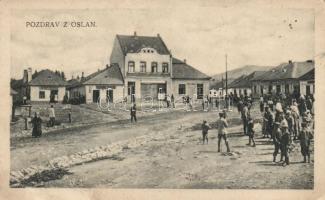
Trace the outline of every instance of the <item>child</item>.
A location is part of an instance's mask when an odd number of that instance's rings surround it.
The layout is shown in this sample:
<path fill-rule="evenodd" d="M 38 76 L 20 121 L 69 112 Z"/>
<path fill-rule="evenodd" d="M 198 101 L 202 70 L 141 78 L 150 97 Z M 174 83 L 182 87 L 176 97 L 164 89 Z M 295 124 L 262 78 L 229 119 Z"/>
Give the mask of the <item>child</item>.
<path fill-rule="evenodd" d="M 203 142 L 204 145 L 205 139 L 208 145 L 208 139 L 207 134 L 208 136 L 208 131 L 210 128 L 209 123 L 208 125 L 207 121 L 203 120 L 202 128 Z"/>
<path fill-rule="evenodd" d="M 255 147 L 256 146 L 254 138 L 254 132 L 255 134 L 254 129 L 254 123 L 252 117 L 249 117 L 248 119 L 248 123 L 247 130 L 249 138 L 249 143 L 246 145 L 251 145 L 251 142 L 253 142 L 253 147 Z"/>

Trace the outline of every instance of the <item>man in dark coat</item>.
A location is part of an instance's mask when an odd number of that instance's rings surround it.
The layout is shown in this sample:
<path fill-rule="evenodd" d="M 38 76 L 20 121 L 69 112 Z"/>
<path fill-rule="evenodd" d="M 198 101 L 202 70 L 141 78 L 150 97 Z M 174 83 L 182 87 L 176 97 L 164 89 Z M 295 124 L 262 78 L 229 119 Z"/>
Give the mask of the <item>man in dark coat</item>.
<path fill-rule="evenodd" d="M 243 107 L 241 111 L 241 116 L 243 124 L 244 134 L 247 135 L 247 127 L 248 123 L 249 111 L 248 107 L 246 102 L 245 102 Z"/>
<path fill-rule="evenodd" d="M 285 163 L 284 161 L 283 166 L 289 165 L 289 154 L 288 149 L 289 151 L 290 138 L 288 129 L 288 125 L 287 123 L 283 123 L 281 127 L 282 134 L 280 142 L 281 144 L 281 158 L 285 157 Z"/>
<path fill-rule="evenodd" d="M 304 122 L 300 125 L 302 125 L 302 129 L 300 133 L 299 132 L 299 137 L 301 148 L 301 152 L 304 158 L 304 161 L 302 162 L 306 163 L 306 157 L 308 157 L 308 163 L 310 163 L 310 142 L 313 137 L 312 132 L 308 129 L 307 124 L 308 123 Z"/>
<path fill-rule="evenodd" d="M 40 114 L 36 113 L 35 114 L 32 120 L 31 121 L 31 122 L 33 126 L 32 133 L 32 137 L 41 137 L 42 131 L 42 120 L 39 115 Z"/>
<path fill-rule="evenodd" d="M 208 143 L 208 136 L 207 138 L 208 132 L 210 128 L 209 123 L 208 125 L 207 121 L 204 120 L 201 127 L 202 129 L 203 143 L 204 145 L 206 139 L 207 145 Z"/>
<path fill-rule="evenodd" d="M 136 104 L 134 104 L 131 108 L 131 114 L 130 112 L 131 116 L 131 121 L 132 123 L 134 119 L 135 122 L 137 122 L 136 113 Z"/>
<path fill-rule="evenodd" d="M 274 148 L 273 158 L 273 162 L 276 162 L 276 158 L 279 152 L 281 143 L 281 139 L 282 133 L 280 129 L 280 124 L 279 122 L 275 122 L 274 125 L 274 129 L 272 135 L 274 146 L 275 150 Z M 280 161 L 282 161 L 282 156 L 281 159 Z"/>
<path fill-rule="evenodd" d="M 269 107 L 267 107 L 269 106 L 265 107 L 264 119 L 265 127 L 265 135 L 262 137 L 265 138 L 266 136 L 268 139 L 270 135 L 272 138 L 272 135 L 274 119 L 273 113 L 271 112 Z"/>

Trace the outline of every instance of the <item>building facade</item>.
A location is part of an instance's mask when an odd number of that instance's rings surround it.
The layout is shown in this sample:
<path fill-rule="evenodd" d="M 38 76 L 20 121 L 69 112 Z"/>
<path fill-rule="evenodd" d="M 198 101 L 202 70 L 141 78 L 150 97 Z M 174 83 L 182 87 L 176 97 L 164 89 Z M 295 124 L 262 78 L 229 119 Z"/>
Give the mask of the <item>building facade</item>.
<path fill-rule="evenodd" d="M 309 79 L 304 75 L 311 73 L 314 69 L 314 62 L 310 60 L 303 62 L 290 62 L 282 64 L 252 79 L 252 91 L 254 96 L 257 97 L 266 94 L 285 94 L 289 95 L 294 94 L 298 95 L 307 93 L 307 89 L 304 89 L 304 85 L 308 85 L 310 94 L 314 94 L 314 77 L 310 77 L 310 80 L 306 80 Z M 305 76 L 307 79 L 301 79 Z"/>
<path fill-rule="evenodd" d="M 28 87 L 27 98 L 32 102 L 62 102 L 66 93 L 66 87 L 67 83 L 66 82 L 63 78 L 51 71 L 46 69 L 39 72 L 36 77 L 32 79 L 31 70 L 30 68 L 30 73 L 27 73 L 27 77 L 25 77 L 25 73 L 23 80 L 27 80 L 29 82 L 27 83 Z"/>
<path fill-rule="evenodd" d="M 84 98 L 85 103 L 97 103 L 101 101 L 118 102 L 123 101 L 123 94 L 125 89 L 124 86 L 124 81 L 120 69 L 117 65 L 109 66 L 107 65 L 105 69 L 100 70 L 86 77 L 82 76 L 80 80 L 69 80 L 70 84 L 67 88 L 69 92 L 69 99 L 76 99 L 82 97 Z"/>
<path fill-rule="evenodd" d="M 124 88 L 123 95 L 128 101 L 131 100 L 140 99 L 149 97 L 154 99 L 163 100 L 167 94 L 176 96 L 183 95 L 188 95 L 190 96 L 200 94 L 198 95 L 208 94 L 209 84 L 207 80 L 211 77 L 209 77 L 183 62 L 177 59 L 173 58 L 170 52 L 159 34 L 155 37 L 143 36 L 137 36 L 135 32 L 134 36 L 117 35 L 114 41 L 113 49 L 110 58 L 110 63 L 115 64 L 119 66 L 124 80 Z M 185 76 L 179 76 L 178 72 L 182 70 L 187 73 Z"/>

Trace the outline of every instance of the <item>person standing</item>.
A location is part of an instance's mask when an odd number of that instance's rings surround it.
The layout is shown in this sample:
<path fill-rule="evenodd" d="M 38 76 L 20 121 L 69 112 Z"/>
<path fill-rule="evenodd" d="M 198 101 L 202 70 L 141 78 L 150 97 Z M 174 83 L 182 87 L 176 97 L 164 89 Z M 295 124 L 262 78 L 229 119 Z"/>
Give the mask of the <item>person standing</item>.
<path fill-rule="evenodd" d="M 274 125 L 274 129 L 272 135 L 274 147 L 273 157 L 273 161 L 274 163 L 276 162 L 276 158 L 279 152 L 281 145 L 281 139 L 282 133 L 280 129 L 280 122 L 275 122 Z M 282 160 L 282 156 L 280 161 L 281 162 Z"/>
<path fill-rule="evenodd" d="M 286 112 L 286 116 L 285 119 L 287 120 L 288 124 L 288 130 L 290 134 L 290 141 L 291 143 L 294 136 L 294 119 L 290 111 L 291 110 L 287 110 Z"/>
<path fill-rule="evenodd" d="M 32 133 L 32 137 L 41 137 L 42 131 L 42 120 L 39 115 L 40 114 L 35 112 L 35 114 L 32 120 L 31 121 L 31 122 L 33 126 Z"/>
<path fill-rule="evenodd" d="M 53 105 L 51 105 L 51 107 L 49 109 L 50 125 L 50 127 L 53 127 L 55 124 L 55 111 Z"/>
<path fill-rule="evenodd" d="M 262 95 L 260 98 L 259 105 L 260 103 L 260 112 L 263 113 L 264 111 L 264 100 Z"/>
<path fill-rule="evenodd" d="M 168 94 L 166 97 L 167 108 L 170 108 L 171 100 L 171 98 Z"/>
<path fill-rule="evenodd" d="M 220 144 L 222 139 L 224 140 L 227 148 L 227 152 L 230 152 L 229 144 L 227 138 L 227 130 L 228 124 L 226 120 L 223 115 L 223 113 L 219 113 L 219 118 L 217 122 L 218 134 L 218 152 L 220 152 Z"/>
<path fill-rule="evenodd" d="M 131 122 L 132 124 L 133 120 L 136 122 L 137 122 L 136 113 L 136 104 L 133 104 L 132 108 L 131 106 L 131 114 L 130 112 L 131 116 Z"/>
<path fill-rule="evenodd" d="M 289 165 L 289 151 L 288 153 L 290 141 L 288 129 L 288 125 L 287 123 L 283 123 L 281 126 L 281 131 L 282 133 L 280 142 L 281 146 L 281 158 L 283 158 L 284 156 L 285 162 L 284 160 L 283 166 Z"/>
<path fill-rule="evenodd" d="M 247 129 L 248 119 L 249 111 L 247 105 L 247 103 L 245 102 L 241 112 L 241 116 L 243 124 L 244 134 L 247 135 Z"/>
<path fill-rule="evenodd" d="M 304 158 L 303 163 L 306 163 L 306 157 L 308 157 L 308 163 L 310 163 L 310 142 L 313 137 L 312 133 L 308 127 L 307 128 L 307 123 L 304 122 L 300 125 L 302 125 L 302 129 L 300 133 L 299 132 L 299 137 L 298 137 L 300 141 L 301 151 L 302 154 Z"/>
<path fill-rule="evenodd" d="M 171 96 L 171 100 L 172 108 L 175 108 L 175 101 L 173 93 Z"/>
<path fill-rule="evenodd" d="M 204 145 L 205 141 L 205 139 L 208 145 L 208 132 L 210 128 L 209 123 L 208 125 L 207 121 L 204 120 L 201 127 L 202 129 L 203 143 Z"/>
<path fill-rule="evenodd" d="M 273 126 L 274 120 L 273 113 L 271 112 L 269 107 L 267 107 L 269 106 L 265 107 L 264 119 L 265 127 L 265 135 L 263 135 L 263 138 L 269 138 L 270 135 L 272 137 Z"/>
<path fill-rule="evenodd" d="M 255 134 L 254 127 L 254 123 L 252 118 L 250 116 L 248 119 L 248 124 L 247 129 L 249 138 L 249 142 L 250 143 L 246 144 L 250 146 L 252 142 L 253 143 L 253 147 L 255 147 L 256 146 L 254 138 L 254 132 Z"/>

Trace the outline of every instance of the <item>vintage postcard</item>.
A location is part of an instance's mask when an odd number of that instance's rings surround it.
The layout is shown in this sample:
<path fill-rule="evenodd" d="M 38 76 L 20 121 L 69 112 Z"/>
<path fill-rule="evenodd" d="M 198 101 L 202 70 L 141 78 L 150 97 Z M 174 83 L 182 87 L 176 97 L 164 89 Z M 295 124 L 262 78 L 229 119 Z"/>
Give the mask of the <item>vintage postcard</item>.
<path fill-rule="evenodd" d="M 72 1 L 68 2 L 1 2 L 1 21 L 2 61 L 1 94 L 6 100 L 1 103 L 1 122 L 3 129 L 3 140 L 1 144 L 1 198 L 53 199 L 79 197 L 76 191 L 82 191 L 84 199 L 104 198 L 110 195 L 115 198 L 132 198 L 135 193 L 142 199 L 159 197 L 159 190 L 164 194 L 160 198 L 178 198 L 176 194 L 183 193 L 182 198 L 215 198 L 219 192 L 232 198 L 241 193 L 246 198 L 257 198 L 257 194 L 268 194 L 259 198 L 284 199 L 323 199 L 323 150 L 322 117 L 324 46 L 324 1 L 302 1 L 294 3 L 287 1 L 236 1 L 232 2 L 218 1 L 154 1 L 138 1 L 89 3 Z"/>

